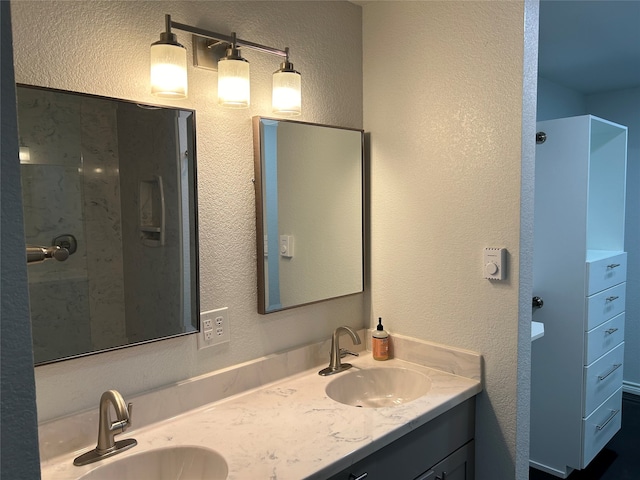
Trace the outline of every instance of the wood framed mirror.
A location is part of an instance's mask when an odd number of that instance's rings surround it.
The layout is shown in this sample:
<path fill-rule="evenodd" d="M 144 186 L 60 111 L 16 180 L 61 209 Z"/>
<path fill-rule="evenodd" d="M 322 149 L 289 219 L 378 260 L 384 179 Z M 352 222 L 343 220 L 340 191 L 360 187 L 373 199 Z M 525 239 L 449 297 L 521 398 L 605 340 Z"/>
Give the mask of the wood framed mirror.
<path fill-rule="evenodd" d="M 364 195 L 363 156 L 364 134 L 362 130 L 263 117 L 253 117 L 256 209 L 258 313 L 265 314 L 330 299 L 362 292 L 364 283 L 364 218 L 363 201 Z"/>

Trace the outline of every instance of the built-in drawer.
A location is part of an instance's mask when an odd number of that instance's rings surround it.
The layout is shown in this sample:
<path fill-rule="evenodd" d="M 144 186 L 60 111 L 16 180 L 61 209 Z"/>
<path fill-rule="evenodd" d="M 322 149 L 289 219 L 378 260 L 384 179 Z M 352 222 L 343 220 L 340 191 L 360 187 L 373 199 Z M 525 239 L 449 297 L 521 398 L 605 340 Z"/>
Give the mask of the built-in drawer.
<path fill-rule="evenodd" d="M 623 342 L 589 365 L 584 367 L 584 382 L 585 388 L 583 417 L 589 416 L 601 403 L 622 386 L 623 372 L 624 342 Z"/>
<path fill-rule="evenodd" d="M 603 252 L 595 251 L 588 251 L 586 267 L 587 271 L 587 296 L 589 296 L 613 286 L 626 281 L 627 261 L 627 254 L 623 252 L 609 256 L 604 255 Z"/>
<path fill-rule="evenodd" d="M 588 417 L 583 420 L 583 455 L 582 468 L 585 468 L 600 451 L 611 439 L 617 431 L 621 429 L 622 388 L 620 388 L 605 400 L 601 406 Z"/>
<path fill-rule="evenodd" d="M 585 333 L 585 365 L 588 365 L 622 342 L 624 339 L 625 313 L 624 312 Z"/>
<path fill-rule="evenodd" d="M 616 316 L 625 311 L 626 295 L 626 282 L 625 282 L 590 296 L 586 298 L 586 320 L 585 331 L 589 331 L 598 325 Z"/>

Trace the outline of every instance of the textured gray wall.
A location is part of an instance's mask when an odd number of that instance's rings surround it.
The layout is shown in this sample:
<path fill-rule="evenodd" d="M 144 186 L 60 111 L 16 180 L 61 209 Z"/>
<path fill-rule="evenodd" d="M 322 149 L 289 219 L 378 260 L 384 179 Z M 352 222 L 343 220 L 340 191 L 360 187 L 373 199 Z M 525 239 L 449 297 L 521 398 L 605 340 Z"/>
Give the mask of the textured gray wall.
<path fill-rule="evenodd" d="M 27 290 L 27 280 L 20 185 L 19 170 L 15 91 L 9 2 L 1 1 L 0 8 L 1 57 L 0 61 L 1 79 L 1 134 L 0 151 L 2 187 L 0 196 L 1 218 L 0 226 L 2 251 L 1 269 L 0 368 L 1 456 L 0 477 L 8 479 L 35 479 L 40 478 L 35 397 L 35 389 Z"/>
<path fill-rule="evenodd" d="M 373 318 L 381 316 L 392 335 L 396 333 L 481 352 L 484 362 L 484 391 L 478 396 L 476 424 L 476 478 L 524 479 L 528 473 L 529 427 L 529 368 L 531 341 L 530 306 L 533 250 L 532 243 L 533 171 L 537 42 L 537 2 L 510 2 L 428 1 L 424 2 L 367 2 L 363 7 L 364 126 L 371 139 L 371 284 Z M 482 249 L 495 246 L 508 248 L 507 279 L 494 282 L 482 278 Z M 399 34 L 406 39 L 401 48 L 389 39 Z"/>
<path fill-rule="evenodd" d="M 271 75 L 278 65 L 278 58 L 250 51 L 243 53 L 251 63 L 251 107 L 247 110 L 222 109 L 216 103 L 216 73 L 189 67 L 189 98 L 179 101 L 160 100 L 149 93 L 149 47 L 164 29 L 164 14 L 171 14 L 174 20 L 221 32 L 237 31 L 238 37 L 282 48 L 289 45 L 295 67 L 303 74 L 303 111 L 300 120 L 356 128 L 362 128 L 362 8 L 350 2 L 298 1 L 294 2 L 192 1 L 187 2 L 137 1 L 19 1 L 12 5 L 15 75 L 18 82 L 196 110 L 201 311 L 229 307 L 231 343 L 198 351 L 195 334 L 36 368 L 38 418 L 42 421 L 96 406 L 101 392 L 115 387 L 126 397 L 178 381 L 329 337 L 337 326 L 346 324 L 359 329 L 364 325 L 364 295 L 356 295 L 263 316 L 257 313 L 254 171 L 251 116 L 256 115 L 271 116 Z M 191 49 L 191 35 L 177 31 L 179 41 Z M 102 36 L 111 38 L 109 48 L 94 40 Z M 50 44 L 60 47 L 52 56 Z"/>

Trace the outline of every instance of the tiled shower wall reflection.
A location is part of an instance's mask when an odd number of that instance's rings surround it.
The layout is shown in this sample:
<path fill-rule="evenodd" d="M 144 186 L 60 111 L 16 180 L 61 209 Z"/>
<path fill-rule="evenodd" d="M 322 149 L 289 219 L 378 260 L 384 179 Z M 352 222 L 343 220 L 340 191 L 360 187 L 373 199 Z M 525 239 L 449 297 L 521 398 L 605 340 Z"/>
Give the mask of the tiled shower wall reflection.
<path fill-rule="evenodd" d="M 75 97 L 32 89 L 21 89 L 19 96 L 19 126 L 21 146 L 28 147 L 29 158 L 21 161 L 21 170 L 26 241 L 28 245 L 49 246 L 58 235 L 71 234 L 77 239 L 79 249 L 64 262 L 50 261 L 28 266 L 29 290 L 35 361 L 40 362 L 126 343 L 125 331 L 121 216 L 116 125 L 116 113 L 109 103 L 100 99 Z"/>

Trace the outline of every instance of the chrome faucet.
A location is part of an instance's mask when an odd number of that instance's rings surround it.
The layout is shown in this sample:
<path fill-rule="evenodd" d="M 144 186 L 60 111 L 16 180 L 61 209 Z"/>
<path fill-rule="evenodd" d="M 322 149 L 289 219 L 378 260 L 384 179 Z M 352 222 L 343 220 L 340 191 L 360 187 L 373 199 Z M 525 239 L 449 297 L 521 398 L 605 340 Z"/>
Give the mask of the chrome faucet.
<path fill-rule="evenodd" d="M 98 439 L 96 448 L 74 459 L 74 465 L 79 466 L 85 465 L 114 455 L 135 446 L 138 442 L 134 439 L 129 439 L 118 441 L 114 440 L 115 435 L 122 433 L 131 425 L 132 409 L 132 403 L 126 405 L 121 394 L 115 390 L 108 390 L 103 393 L 100 400 L 99 413 Z M 118 420 L 111 422 L 111 406 L 113 406 Z"/>
<path fill-rule="evenodd" d="M 319 375 L 324 376 L 332 375 L 348 369 L 352 367 L 352 365 L 348 363 L 341 363 L 341 356 L 348 354 L 358 356 L 358 354 L 340 348 L 339 343 L 339 337 L 342 332 L 348 333 L 351 337 L 354 345 L 360 345 L 361 341 L 357 333 L 347 326 L 340 326 L 333 331 L 330 356 L 330 365 L 319 372 Z"/>

